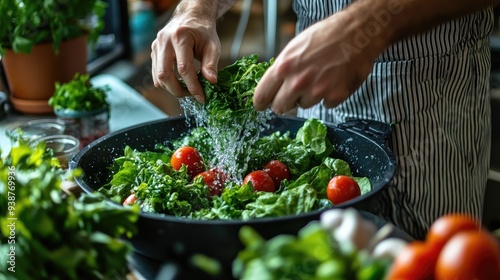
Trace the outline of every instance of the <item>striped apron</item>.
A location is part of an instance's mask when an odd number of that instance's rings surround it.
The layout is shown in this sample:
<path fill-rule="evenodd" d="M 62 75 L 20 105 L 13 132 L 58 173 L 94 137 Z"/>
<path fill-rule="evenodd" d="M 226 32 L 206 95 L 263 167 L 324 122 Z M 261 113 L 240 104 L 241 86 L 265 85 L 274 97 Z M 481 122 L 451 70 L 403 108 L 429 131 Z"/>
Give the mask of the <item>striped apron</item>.
<path fill-rule="evenodd" d="M 345 102 L 333 109 L 326 109 L 320 104 L 308 109 L 298 109 L 298 117 L 315 117 L 328 122 L 339 123 L 354 119 L 368 119 L 393 124 L 393 132 L 388 144 L 395 155 L 397 164 L 395 176 L 381 196 L 374 211 L 418 239 L 423 239 L 431 223 L 438 217 L 450 212 L 467 212 L 481 219 L 489 164 L 491 136 L 489 86 L 490 56 L 489 37 L 493 27 L 493 12 L 491 8 L 438 26 L 428 32 L 408 38 L 391 46 L 377 58 L 372 71 L 358 90 Z M 348 6 L 351 0 L 294 0 L 293 8 L 297 15 L 297 33 L 311 25 Z M 373 15 L 375 20 L 384 25 L 382 15 Z"/>

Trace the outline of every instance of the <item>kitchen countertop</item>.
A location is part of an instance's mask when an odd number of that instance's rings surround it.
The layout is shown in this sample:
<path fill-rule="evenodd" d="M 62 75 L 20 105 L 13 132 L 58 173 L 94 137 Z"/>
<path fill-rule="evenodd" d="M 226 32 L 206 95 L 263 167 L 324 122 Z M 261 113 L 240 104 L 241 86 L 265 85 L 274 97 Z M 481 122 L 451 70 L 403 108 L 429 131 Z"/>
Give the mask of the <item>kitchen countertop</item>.
<path fill-rule="evenodd" d="M 97 87 L 108 85 L 111 89 L 108 93 L 107 99 L 110 104 L 110 115 L 109 126 L 110 132 L 117 131 L 133 125 L 169 117 L 169 116 L 152 104 L 138 92 L 120 79 L 110 74 L 102 74 L 91 78 L 92 84 Z M 37 119 L 55 119 L 56 115 L 25 115 L 13 112 L 9 112 L 6 118 L 0 121 L 0 145 L 3 155 L 10 151 L 11 144 L 6 135 L 6 130 L 16 127 L 20 123 L 30 120 Z"/>

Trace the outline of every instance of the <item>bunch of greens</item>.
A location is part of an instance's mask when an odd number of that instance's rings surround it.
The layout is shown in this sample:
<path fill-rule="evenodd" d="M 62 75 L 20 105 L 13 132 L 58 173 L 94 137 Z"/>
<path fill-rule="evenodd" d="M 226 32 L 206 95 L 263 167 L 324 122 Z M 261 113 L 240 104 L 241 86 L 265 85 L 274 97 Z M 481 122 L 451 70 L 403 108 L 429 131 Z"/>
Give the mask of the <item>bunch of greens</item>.
<path fill-rule="evenodd" d="M 83 195 L 78 198 L 62 191 L 60 186 L 63 179 L 69 179 L 79 175 L 79 170 L 67 171 L 57 168 L 57 159 L 53 158 L 51 150 L 46 150 L 43 142 L 32 148 L 20 138 L 5 158 L 0 159 L 0 260 L 0 270 L 6 279 L 113 279 L 123 278 L 127 273 L 127 257 L 132 248 L 122 237 L 129 237 L 137 231 L 135 223 L 138 218 L 139 207 L 125 207 L 112 206 L 102 195 Z"/>
<path fill-rule="evenodd" d="M 221 195 L 210 197 L 208 189 L 201 177 L 189 178 L 185 166 L 178 171 L 173 170 L 170 164 L 171 149 L 164 146 L 158 146 L 159 152 L 149 151 L 142 152 L 126 147 L 123 156 L 116 158 L 111 169 L 112 179 L 98 190 L 120 204 L 130 193 L 135 193 L 143 211 L 200 219 L 248 219 L 264 217 L 272 217 L 304 213 L 333 206 L 324 193 L 330 179 L 337 175 L 352 175 L 348 163 L 342 160 L 329 157 L 333 148 L 327 137 L 325 124 L 315 119 L 310 119 L 299 129 L 295 138 L 291 138 L 289 132 L 282 134 L 278 132 L 260 138 L 247 152 L 260 151 L 251 155 L 252 161 L 245 173 L 262 168 L 262 164 L 276 158 L 286 163 L 292 171 L 291 180 L 283 181 L 277 192 L 255 192 L 250 185 L 240 184 L 233 181 L 227 183 Z M 195 128 L 187 135 L 172 143 L 172 149 L 187 145 L 197 148 L 204 157 L 204 161 L 209 167 L 211 162 L 217 155 L 212 153 L 210 136 L 204 128 Z M 363 195 L 372 189 L 368 178 L 355 178 L 360 186 Z"/>
<path fill-rule="evenodd" d="M 88 41 L 92 43 L 96 42 L 98 37 L 104 26 L 104 22 L 103 18 L 106 10 L 106 5 L 105 1 L 97 0 L 88 0 L 84 1 L 76 0 L 66 0 L 62 1 L 46 0 L 32 1 L 34 0 L 2 0 L 0 3 L 0 27 L 0 55 L 4 54 L 5 48 L 13 49 L 15 53 L 30 53 L 33 46 L 40 43 L 51 43 L 56 54 L 59 49 L 60 43 L 65 40 L 75 38 L 84 34 L 88 34 Z"/>
<path fill-rule="evenodd" d="M 110 89 L 107 87 L 94 87 L 90 82 L 88 74 L 83 75 L 76 73 L 72 80 L 66 83 L 62 83 L 56 82 L 54 95 L 49 99 L 48 104 L 53 107 L 55 111 L 63 110 L 86 111 L 90 111 L 102 109 L 109 109 L 109 104 L 106 99 L 106 93 Z"/>
<path fill-rule="evenodd" d="M 217 84 L 212 84 L 199 73 L 198 78 L 206 96 L 206 102 L 201 104 L 191 99 L 182 100 L 181 104 L 191 115 L 195 120 L 198 127 L 204 127 L 207 134 L 211 136 L 212 142 L 212 150 L 220 155 L 227 154 L 233 157 L 218 157 L 212 163 L 237 176 L 242 176 L 242 170 L 248 168 L 247 150 L 250 149 L 261 133 L 268 125 L 269 120 L 272 116 L 270 110 L 262 111 L 255 110 L 253 106 L 253 97 L 255 88 L 267 69 L 272 65 L 274 60 L 259 62 L 259 55 L 253 54 L 239 59 L 219 71 Z"/>
<path fill-rule="evenodd" d="M 259 56 L 255 54 L 240 58 L 230 65 L 225 67 L 218 72 L 218 80 L 217 84 L 212 84 L 200 74 L 199 80 L 205 92 L 206 98 L 205 108 L 209 111 L 209 115 L 219 120 L 255 111 L 253 107 L 253 94 L 257 84 L 265 72 L 273 62 L 274 60 L 259 62 Z"/>
<path fill-rule="evenodd" d="M 265 240 L 253 228 L 245 226 L 240 229 L 240 238 L 245 247 L 233 262 L 233 273 L 236 279 L 249 280 L 294 279 L 314 280 L 329 279 L 347 279 L 368 280 L 383 279 L 389 265 L 389 261 L 373 259 L 359 250 L 348 254 L 339 249 L 339 244 L 332 238 L 331 233 L 323 228 L 318 221 L 314 221 L 300 230 L 297 235 L 279 235 L 269 240 Z"/>

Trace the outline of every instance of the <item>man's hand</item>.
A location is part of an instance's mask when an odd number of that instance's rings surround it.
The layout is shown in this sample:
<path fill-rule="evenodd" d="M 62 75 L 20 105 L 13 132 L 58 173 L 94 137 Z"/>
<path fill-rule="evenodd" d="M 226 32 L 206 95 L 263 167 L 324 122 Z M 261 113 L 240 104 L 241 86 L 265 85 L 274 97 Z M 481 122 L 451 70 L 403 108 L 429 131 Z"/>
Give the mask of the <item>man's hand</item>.
<path fill-rule="evenodd" d="M 199 3 L 194 1 L 183 1 L 177 8 L 170 22 L 162 29 L 158 32 L 157 37 L 152 44 L 152 75 L 155 87 L 160 87 L 168 91 L 176 97 L 182 97 L 192 95 L 200 102 L 204 102 L 205 95 L 197 78 L 197 69 L 195 63 L 195 59 L 201 62 L 201 72 L 204 77 L 212 83 L 217 83 L 217 72 L 221 49 L 219 37 L 216 32 L 217 1 L 199 1 Z M 187 85 L 187 90 L 182 87 L 178 79 L 177 72 Z"/>
<path fill-rule="evenodd" d="M 298 106 L 307 108 L 323 101 L 324 107 L 334 107 L 349 98 L 365 80 L 372 69 L 375 59 L 388 47 L 399 40 L 425 31 L 437 25 L 464 15 L 478 11 L 492 5 L 496 5 L 500 0 L 480 0 L 476 1 L 464 0 L 415 0 L 411 1 L 391 0 L 382 0 L 372 1 L 364 0 L 354 2 L 345 9 L 311 26 L 296 37 L 285 47 L 258 83 L 254 96 L 255 109 L 262 110 L 270 106 L 275 113 L 283 114 Z"/>
<path fill-rule="evenodd" d="M 341 12 L 311 26 L 289 42 L 276 59 L 274 63 L 266 72 L 257 86 L 254 96 L 254 105 L 257 110 L 262 110 L 270 106 L 275 113 L 284 114 L 298 106 L 308 108 L 322 101 L 325 107 L 334 107 L 344 101 L 360 86 L 372 69 L 374 60 L 383 47 L 377 45 L 376 41 L 370 42 L 371 47 L 356 46 L 357 30 L 357 23 L 345 12 Z"/>

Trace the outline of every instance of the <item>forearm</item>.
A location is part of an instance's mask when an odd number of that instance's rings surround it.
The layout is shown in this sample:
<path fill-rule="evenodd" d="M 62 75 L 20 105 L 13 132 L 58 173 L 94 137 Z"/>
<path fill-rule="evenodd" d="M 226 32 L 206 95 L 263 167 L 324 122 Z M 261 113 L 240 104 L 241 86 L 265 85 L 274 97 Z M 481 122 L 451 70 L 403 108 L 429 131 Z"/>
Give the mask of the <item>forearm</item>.
<path fill-rule="evenodd" d="M 494 5 L 500 2 L 499 0 L 358 0 L 344 10 L 344 17 L 351 19 L 350 23 L 351 27 L 368 33 L 371 32 L 372 40 L 370 47 L 374 47 L 377 52 L 381 52 L 390 45 L 402 39 L 428 30 L 435 26 L 450 20 L 473 13 Z M 376 32 L 377 26 L 380 31 Z"/>
<path fill-rule="evenodd" d="M 181 14 L 188 14 L 193 17 L 200 18 L 206 18 L 212 20 L 214 20 L 220 17 L 232 7 L 236 0 L 182 0 L 177 6 L 174 12 L 174 16 Z"/>

